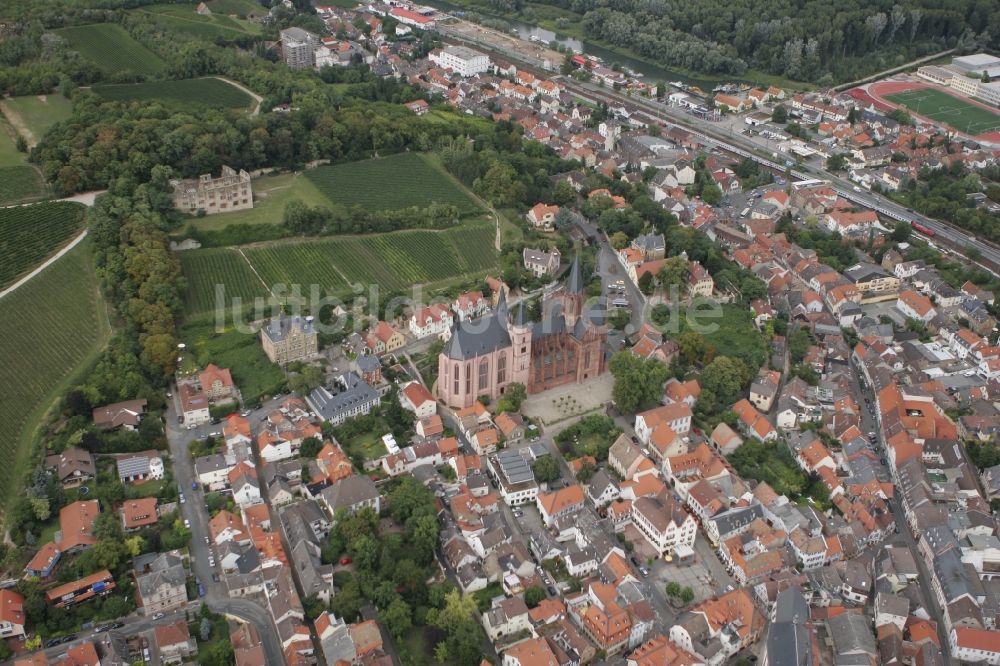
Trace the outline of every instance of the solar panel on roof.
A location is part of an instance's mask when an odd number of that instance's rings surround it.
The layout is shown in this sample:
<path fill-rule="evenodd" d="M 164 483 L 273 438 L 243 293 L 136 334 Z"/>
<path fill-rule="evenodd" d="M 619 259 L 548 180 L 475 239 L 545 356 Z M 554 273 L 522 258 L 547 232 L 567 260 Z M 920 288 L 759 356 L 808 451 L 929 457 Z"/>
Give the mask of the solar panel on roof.
<path fill-rule="evenodd" d="M 120 477 L 130 477 L 149 473 L 149 459 L 145 457 L 132 457 L 134 458 L 121 459 L 118 461 L 117 466 Z"/>

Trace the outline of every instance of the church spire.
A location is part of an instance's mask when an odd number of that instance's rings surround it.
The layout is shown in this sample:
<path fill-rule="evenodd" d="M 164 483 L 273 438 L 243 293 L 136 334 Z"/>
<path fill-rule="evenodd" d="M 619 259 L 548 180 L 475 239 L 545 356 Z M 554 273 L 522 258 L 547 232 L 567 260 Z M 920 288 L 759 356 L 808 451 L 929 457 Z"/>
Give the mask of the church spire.
<path fill-rule="evenodd" d="M 518 303 L 516 313 L 513 322 L 515 326 L 524 326 L 528 323 L 528 319 L 523 297 Z"/>
<path fill-rule="evenodd" d="M 502 320 L 506 320 L 508 314 L 508 310 L 506 296 L 506 289 L 501 285 L 496 311 L 497 316 Z"/>
<path fill-rule="evenodd" d="M 585 288 L 582 277 L 580 262 L 579 251 L 577 251 L 575 255 L 573 263 L 571 267 L 568 285 L 567 289 L 569 293 L 582 293 Z"/>

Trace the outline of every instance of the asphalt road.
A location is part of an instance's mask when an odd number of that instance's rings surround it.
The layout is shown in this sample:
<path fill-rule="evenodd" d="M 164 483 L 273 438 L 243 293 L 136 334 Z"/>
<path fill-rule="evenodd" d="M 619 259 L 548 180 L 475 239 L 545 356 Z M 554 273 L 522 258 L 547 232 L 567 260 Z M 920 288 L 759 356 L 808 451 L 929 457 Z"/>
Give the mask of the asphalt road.
<path fill-rule="evenodd" d="M 182 516 L 191 522 L 192 537 L 189 547 L 192 570 L 206 589 L 205 603 L 215 612 L 233 616 L 255 625 L 263 644 L 268 664 L 285 664 L 284 658 L 276 630 L 266 609 L 249 600 L 240 598 L 230 598 L 224 584 L 213 582 L 212 574 L 220 572 L 210 567 L 208 562 L 209 546 L 205 544 L 205 538 L 209 535 L 208 524 L 209 518 L 202 490 L 191 490 L 195 477 L 193 463 L 187 447 L 188 442 L 202 435 L 221 430 L 223 425 L 205 425 L 193 430 L 182 430 L 177 427 L 174 405 L 170 403 L 168 407 L 166 432 L 172 459 L 174 479 L 186 501 L 180 507 Z"/>
<path fill-rule="evenodd" d="M 107 635 L 116 633 L 125 636 L 133 636 L 149 630 L 159 625 L 170 624 L 184 618 L 186 611 L 197 610 L 200 605 L 199 600 L 189 603 L 186 607 L 166 613 L 161 619 L 153 620 L 151 616 L 133 615 L 117 619 L 125 626 L 106 632 L 97 632 L 92 629 L 78 632 L 75 640 L 56 646 L 39 650 L 30 654 L 44 653 L 51 662 L 62 656 L 71 648 L 87 642 L 100 643 Z M 28 653 L 19 655 L 19 659 L 27 657 Z M 12 660 L 2 664 L 14 664 Z"/>

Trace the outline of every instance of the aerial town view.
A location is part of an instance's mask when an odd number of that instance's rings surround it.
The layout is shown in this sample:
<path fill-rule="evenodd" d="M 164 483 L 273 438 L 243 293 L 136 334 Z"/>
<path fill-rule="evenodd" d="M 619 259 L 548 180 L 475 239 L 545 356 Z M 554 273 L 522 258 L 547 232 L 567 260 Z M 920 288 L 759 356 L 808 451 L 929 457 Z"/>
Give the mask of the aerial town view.
<path fill-rule="evenodd" d="M 0 1 L 0 666 L 942 666 L 1000 663 L 1000 2 L 976 0 L 667 2 L 659 0 L 49 0 Z"/>

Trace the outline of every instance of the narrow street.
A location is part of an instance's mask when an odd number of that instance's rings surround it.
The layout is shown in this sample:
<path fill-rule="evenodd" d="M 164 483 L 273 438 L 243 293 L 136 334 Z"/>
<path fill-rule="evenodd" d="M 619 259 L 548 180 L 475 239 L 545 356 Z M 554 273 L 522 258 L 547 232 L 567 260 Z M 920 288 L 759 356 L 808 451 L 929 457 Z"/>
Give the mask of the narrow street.
<path fill-rule="evenodd" d="M 933 578 L 912 534 L 906 520 L 901 498 L 894 496 L 888 503 L 896 522 L 898 534 L 885 542 L 907 547 L 916 563 L 920 575 L 923 603 L 937 627 L 941 650 L 946 662 L 950 656 L 950 646 L 942 612 L 928 585 Z M 875 445 L 875 453 L 886 461 L 887 452 L 872 410 L 875 408 L 875 397 L 869 389 L 861 385 L 858 372 L 850 373 L 852 394 L 857 398 L 861 411 L 861 428 L 864 433 L 872 432 L 879 433 Z M 888 466 L 882 463 L 881 468 L 885 471 L 887 478 L 892 478 Z M 870 400 L 871 408 L 866 404 L 865 400 Z"/>
<path fill-rule="evenodd" d="M 284 658 L 276 630 L 266 609 L 246 599 L 230 597 L 224 583 L 213 581 L 212 574 L 216 573 L 208 564 L 209 547 L 204 541 L 210 537 L 208 526 L 208 515 L 202 491 L 192 489 L 192 483 L 196 482 L 193 463 L 186 446 L 189 441 L 202 435 L 221 430 L 222 426 L 207 424 L 193 430 L 180 430 L 176 425 L 176 412 L 173 401 L 169 401 L 166 417 L 166 432 L 173 465 L 174 479 L 186 500 L 180 507 L 182 516 L 190 521 L 192 536 L 189 547 L 192 570 L 205 587 L 207 593 L 204 602 L 215 612 L 230 615 L 255 625 L 263 644 L 268 664 L 284 664 Z"/>

